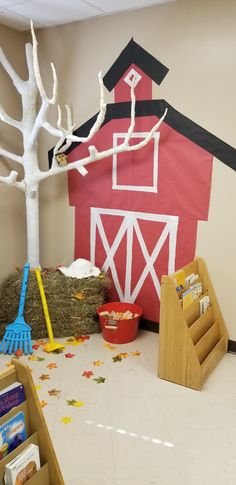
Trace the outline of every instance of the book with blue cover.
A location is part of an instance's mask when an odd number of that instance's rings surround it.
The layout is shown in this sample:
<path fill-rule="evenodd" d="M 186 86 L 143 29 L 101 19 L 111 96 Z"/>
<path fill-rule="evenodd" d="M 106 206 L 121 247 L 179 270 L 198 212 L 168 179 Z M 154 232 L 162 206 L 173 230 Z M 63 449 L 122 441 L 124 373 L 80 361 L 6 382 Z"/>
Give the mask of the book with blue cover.
<path fill-rule="evenodd" d="M 14 407 L 18 406 L 20 404 L 25 401 L 25 394 L 23 384 L 22 384 L 18 382 L 14 382 L 14 383 L 0 391 L 0 417 L 1 417 L 8 412 Z"/>
<path fill-rule="evenodd" d="M 26 440 L 27 436 L 26 429 L 24 412 L 21 411 L 0 426 L 0 460 L 19 446 L 22 442 Z"/>

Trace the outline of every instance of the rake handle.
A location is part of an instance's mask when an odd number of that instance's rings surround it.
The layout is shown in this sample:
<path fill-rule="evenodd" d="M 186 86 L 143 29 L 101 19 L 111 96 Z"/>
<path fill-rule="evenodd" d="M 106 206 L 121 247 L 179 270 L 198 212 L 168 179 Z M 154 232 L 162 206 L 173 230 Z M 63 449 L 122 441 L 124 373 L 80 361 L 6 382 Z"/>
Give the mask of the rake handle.
<path fill-rule="evenodd" d="M 23 317 L 23 314 L 25 302 L 27 288 L 28 278 L 30 266 L 29 262 L 28 264 L 27 262 L 24 266 L 23 276 L 21 290 L 19 305 L 18 312 L 18 317 Z"/>
<path fill-rule="evenodd" d="M 48 335 L 50 343 L 53 344 L 54 342 L 54 338 L 52 330 L 51 322 L 46 298 L 40 270 L 37 268 L 36 267 L 35 271 L 37 279 L 39 289 L 42 302 L 43 309 L 46 323 L 47 327 Z"/>

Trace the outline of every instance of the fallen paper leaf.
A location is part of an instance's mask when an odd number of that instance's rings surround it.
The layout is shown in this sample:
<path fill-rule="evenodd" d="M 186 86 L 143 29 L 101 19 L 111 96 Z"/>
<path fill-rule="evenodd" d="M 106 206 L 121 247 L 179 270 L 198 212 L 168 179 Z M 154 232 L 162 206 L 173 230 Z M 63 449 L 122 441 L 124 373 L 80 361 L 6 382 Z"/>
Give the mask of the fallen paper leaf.
<path fill-rule="evenodd" d="M 99 360 L 95 361 L 93 363 L 94 366 L 100 366 L 104 364 L 104 362 Z"/>
<path fill-rule="evenodd" d="M 50 378 L 51 377 L 47 374 L 43 374 L 38 378 L 43 381 L 45 380 L 49 380 Z"/>
<path fill-rule="evenodd" d="M 64 353 L 64 352 L 63 348 L 59 348 L 52 351 L 54 352 L 51 353 L 57 354 Z M 45 352 L 47 351 L 45 350 L 44 350 Z"/>
<path fill-rule="evenodd" d="M 23 350 L 18 349 L 15 353 L 14 351 L 14 355 L 18 358 L 20 358 L 23 354 L 24 353 Z"/>
<path fill-rule="evenodd" d="M 82 292 L 78 292 L 74 294 L 74 297 L 78 299 L 79 300 L 83 300 L 85 297 L 84 293 Z"/>
<path fill-rule="evenodd" d="M 55 363 L 51 363 L 47 365 L 47 368 L 52 369 L 57 368 L 57 364 Z"/>
<path fill-rule="evenodd" d="M 84 371 L 82 375 L 83 376 L 89 378 L 93 375 L 95 374 L 91 371 Z"/>
<path fill-rule="evenodd" d="M 40 348 L 39 344 L 35 344 L 31 347 L 33 348 L 31 349 L 38 350 L 39 346 Z"/>
<path fill-rule="evenodd" d="M 101 376 L 97 378 L 92 379 L 98 383 L 96 384 L 105 383 L 106 378 L 105 378 Z"/>
<path fill-rule="evenodd" d="M 86 335 L 78 335 L 74 337 L 75 339 L 75 340 L 84 342 L 85 341 L 90 339 L 90 336 Z"/>
<path fill-rule="evenodd" d="M 134 356 L 140 356 L 141 354 L 141 352 L 137 351 L 131 352 L 131 355 Z"/>
<path fill-rule="evenodd" d="M 53 389 L 48 391 L 49 396 L 53 396 L 58 397 L 61 393 L 61 391 L 56 389 Z"/>
<path fill-rule="evenodd" d="M 73 399 L 71 400 L 67 400 L 67 404 L 70 406 L 77 407 L 83 407 L 84 405 L 85 404 L 81 401 L 77 401 Z"/>
<path fill-rule="evenodd" d="M 76 354 L 68 353 L 64 355 L 66 356 L 64 357 L 69 358 L 73 358 L 75 355 Z"/>
<path fill-rule="evenodd" d="M 108 343 L 104 344 L 104 347 L 112 351 L 117 349 L 116 348 L 116 347 Z"/>
<path fill-rule="evenodd" d="M 38 345 L 38 347 L 42 347 L 47 343 L 43 340 L 38 340 L 37 342 L 36 340 L 36 345 Z"/>
<path fill-rule="evenodd" d="M 114 363 L 117 362 L 121 362 L 122 360 L 122 358 L 119 354 L 113 357 L 112 358 L 112 359 Z"/>
<path fill-rule="evenodd" d="M 69 417 L 62 417 L 60 421 L 64 423 L 65 424 L 71 423 L 72 419 Z"/>
<path fill-rule="evenodd" d="M 38 357 L 35 355 L 30 355 L 32 356 L 28 356 L 28 361 L 34 361 L 38 360 Z"/>
<path fill-rule="evenodd" d="M 35 385 L 36 392 L 37 391 L 38 391 L 42 389 L 42 386 L 40 385 Z"/>
<path fill-rule="evenodd" d="M 47 406 L 48 403 L 46 401 L 42 400 L 41 402 L 40 400 L 40 404 L 41 408 L 45 408 L 43 407 Z"/>

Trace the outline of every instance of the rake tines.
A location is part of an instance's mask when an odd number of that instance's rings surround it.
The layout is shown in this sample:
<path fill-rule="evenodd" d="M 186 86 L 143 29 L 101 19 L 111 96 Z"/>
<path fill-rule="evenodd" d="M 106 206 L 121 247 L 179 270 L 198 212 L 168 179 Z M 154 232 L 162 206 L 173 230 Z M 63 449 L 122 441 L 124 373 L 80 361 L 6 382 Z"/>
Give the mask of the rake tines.
<path fill-rule="evenodd" d="M 0 349 L 0 351 L 5 353 L 10 354 L 17 352 L 17 350 L 20 350 L 26 354 L 32 353 L 31 330 L 31 326 L 27 325 L 24 319 L 23 313 L 25 301 L 27 286 L 29 270 L 30 266 L 28 262 L 24 265 L 24 269 L 22 283 L 18 313 L 15 321 L 7 325 Z"/>
<path fill-rule="evenodd" d="M 17 330 L 10 327 L 14 324 L 10 324 L 6 327 L 6 331 L 1 344 L 0 345 L 0 352 L 7 354 L 12 354 L 20 350 L 26 354 L 32 353 L 32 345 L 30 327 L 26 324 L 18 324 Z M 16 324 L 13 325 L 16 327 Z"/>

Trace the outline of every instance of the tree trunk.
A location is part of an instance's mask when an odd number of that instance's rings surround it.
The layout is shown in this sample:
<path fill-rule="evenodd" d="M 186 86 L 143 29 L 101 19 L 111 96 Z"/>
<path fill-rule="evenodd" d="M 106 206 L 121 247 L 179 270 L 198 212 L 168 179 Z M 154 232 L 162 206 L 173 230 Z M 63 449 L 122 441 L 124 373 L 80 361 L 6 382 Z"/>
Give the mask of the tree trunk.
<path fill-rule="evenodd" d="M 40 267 L 39 246 L 39 183 L 29 183 L 25 194 L 26 200 L 26 211 L 27 233 L 27 259 L 30 264 L 30 268 L 35 268 Z"/>

